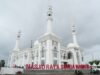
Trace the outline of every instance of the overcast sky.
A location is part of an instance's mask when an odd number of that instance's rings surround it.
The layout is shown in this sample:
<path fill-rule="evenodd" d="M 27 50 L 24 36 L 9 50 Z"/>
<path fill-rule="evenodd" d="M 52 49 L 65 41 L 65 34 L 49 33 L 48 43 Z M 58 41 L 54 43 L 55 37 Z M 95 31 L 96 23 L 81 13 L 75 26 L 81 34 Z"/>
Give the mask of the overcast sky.
<path fill-rule="evenodd" d="M 51 0 L 49 3 L 48 0 L 0 0 L 0 59 L 4 59 L 7 60 L 8 58 L 9 52 L 13 50 L 14 46 L 15 46 L 16 34 L 20 29 L 21 31 L 21 48 L 26 48 L 30 47 L 31 41 L 31 40 L 35 41 L 36 40 L 42 35 L 46 32 L 47 20 L 47 9 L 49 4 L 52 5 L 53 9 L 53 32 L 59 36 L 60 36 L 63 41 L 66 45 L 66 47 L 68 43 L 72 42 L 72 39 L 70 25 L 70 17 L 73 16 L 77 27 L 77 39 L 80 46 L 81 47 L 83 48 L 84 52 L 85 63 L 92 59 L 100 59 L 100 0 Z"/>

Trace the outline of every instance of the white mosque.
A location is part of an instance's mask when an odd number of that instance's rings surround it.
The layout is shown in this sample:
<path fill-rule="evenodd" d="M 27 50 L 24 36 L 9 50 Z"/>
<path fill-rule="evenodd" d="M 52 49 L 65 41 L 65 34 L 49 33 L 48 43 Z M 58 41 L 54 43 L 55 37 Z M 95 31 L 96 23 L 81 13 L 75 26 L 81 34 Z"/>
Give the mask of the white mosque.
<path fill-rule="evenodd" d="M 23 67 L 27 64 L 41 64 L 46 65 L 44 64 L 54 65 L 52 64 L 56 65 L 69 64 L 75 65 L 84 63 L 83 62 L 83 57 L 82 50 L 78 44 L 77 42 L 76 35 L 75 24 L 72 24 L 72 36 L 73 42 L 68 44 L 66 47 L 61 44 L 61 40 L 54 32 L 53 34 L 52 28 L 52 24 L 53 20 L 52 16 L 53 12 L 52 13 L 52 8 L 51 5 L 48 9 L 47 16 L 47 32 L 43 34 L 43 35 L 39 37 L 39 39 L 35 41 L 32 47 L 33 48 L 22 49 L 21 50 L 19 46 L 20 38 L 20 32 L 17 34 L 16 39 L 16 43 L 15 47 L 10 55 L 9 64 L 10 67 L 14 66 L 14 65 Z"/>

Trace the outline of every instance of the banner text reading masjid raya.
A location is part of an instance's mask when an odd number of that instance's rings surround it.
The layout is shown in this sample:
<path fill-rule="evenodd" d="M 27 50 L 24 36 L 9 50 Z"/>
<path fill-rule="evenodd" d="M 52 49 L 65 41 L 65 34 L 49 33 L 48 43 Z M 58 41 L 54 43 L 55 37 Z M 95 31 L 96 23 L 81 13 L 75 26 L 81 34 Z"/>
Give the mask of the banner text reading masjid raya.
<path fill-rule="evenodd" d="M 32 64 L 26 64 L 26 69 L 29 70 L 27 69 L 38 70 L 57 70 L 55 69 L 60 70 L 65 70 L 76 69 L 80 69 L 84 70 L 89 69 L 92 67 L 88 65 L 47 65 L 49 64 L 45 65 L 40 65 L 34 64 L 36 65 Z"/>

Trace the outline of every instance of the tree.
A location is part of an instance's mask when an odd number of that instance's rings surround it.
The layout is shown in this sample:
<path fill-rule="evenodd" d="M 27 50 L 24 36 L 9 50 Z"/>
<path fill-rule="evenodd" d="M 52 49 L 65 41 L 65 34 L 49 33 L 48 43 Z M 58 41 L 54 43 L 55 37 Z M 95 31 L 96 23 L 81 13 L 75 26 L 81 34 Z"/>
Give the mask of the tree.
<path fill-rule="evenodd" d="M 1 61 L 0 63 L 0 71 L 1 69 Z"/>
<path fill-rule="evenodd" d="M 89 64 L 92 65 L 95 63 L 97 66 L 100 62 L 100 60 L 92 60 L 94 61 L 90 61 Z"/>
<path fill-rule="evenodd" d="M 93 62 L 90 61 L 89 64 L 92 65 L 93 65 Z"/>
<path fill-rule="evenodd" d="M 97 66 L 100 62 L 100 61 L 95 61 L 95 63 Z"/>
<path fill-rule="evenodd" d="M 1 60 L 0 63 L 1 67 L 5 67 L 5 60 Z"/>

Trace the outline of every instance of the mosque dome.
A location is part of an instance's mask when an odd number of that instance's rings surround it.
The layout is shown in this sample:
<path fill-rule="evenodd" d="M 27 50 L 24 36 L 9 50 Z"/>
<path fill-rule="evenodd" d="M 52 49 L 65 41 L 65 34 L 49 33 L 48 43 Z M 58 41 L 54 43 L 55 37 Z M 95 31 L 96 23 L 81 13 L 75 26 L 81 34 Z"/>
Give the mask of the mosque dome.
<path fill-rule="evenodd" d="M 74 47 L 78 47 L 79 49 L 79 45 L 74 43 L 69 43 L 67 46 L 67 48 Z"/>

